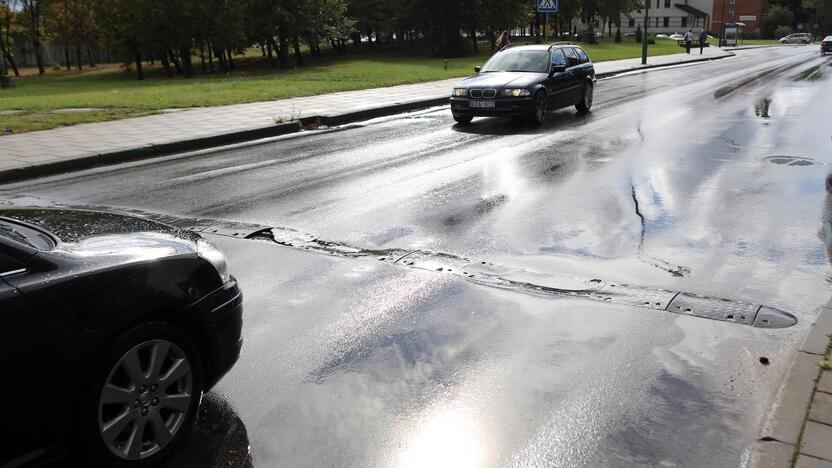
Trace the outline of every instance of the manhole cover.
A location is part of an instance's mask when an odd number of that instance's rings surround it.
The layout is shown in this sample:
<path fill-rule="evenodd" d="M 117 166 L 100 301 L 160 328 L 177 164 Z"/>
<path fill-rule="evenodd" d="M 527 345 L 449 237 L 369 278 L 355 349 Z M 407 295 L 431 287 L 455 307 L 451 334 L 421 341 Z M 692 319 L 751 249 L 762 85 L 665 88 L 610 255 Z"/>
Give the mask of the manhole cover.
<path fill-rule="evenodd" d="M 791 166 L 802 166 L 823 165 L 824 163 L 813 159 L 795 156 L 785 155 L 773 155 L 764 158 L 764 161 L 775 164 Z"/>

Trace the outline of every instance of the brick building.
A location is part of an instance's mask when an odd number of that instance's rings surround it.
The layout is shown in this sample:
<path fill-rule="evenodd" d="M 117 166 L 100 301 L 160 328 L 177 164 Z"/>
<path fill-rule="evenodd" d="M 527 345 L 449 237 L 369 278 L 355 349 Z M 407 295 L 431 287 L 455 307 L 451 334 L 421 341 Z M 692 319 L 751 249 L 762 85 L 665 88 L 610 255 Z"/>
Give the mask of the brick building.
<path fill-rule="evenodd" d="M 764 5 L 764 0 L 713 0 L 712 27 L 713 31 L 717 33 L 721 33 L 723 26 L 723 21 L 728 23 L 745 23 L 744 32 L 759 32 L 761 28 L 762 24 Z M 723 20 L 723 7 L 725 14 L 725 19 Z"/>

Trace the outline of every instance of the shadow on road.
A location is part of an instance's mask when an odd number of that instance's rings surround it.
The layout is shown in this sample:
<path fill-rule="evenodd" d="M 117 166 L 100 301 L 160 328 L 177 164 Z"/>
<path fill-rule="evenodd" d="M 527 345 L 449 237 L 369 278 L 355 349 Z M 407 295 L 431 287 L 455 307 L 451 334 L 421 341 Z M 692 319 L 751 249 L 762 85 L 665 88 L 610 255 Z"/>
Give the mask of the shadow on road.
<path fill-rule="evenodd" d="M 540 127 L 529 123 L 526 119 L 518 118 L 494 117 L 484 117 L 476 118 L 471 124 L 455 124 L 451 129 L 463 133 L 482 135 L 491 135 L 498 136 L 518 134 L 536 134 L 545 133 L 588 120 L 592 115 L 591 111 L 586 113 L 576 112 L 567 108 L 552 112 Z"/>
<path fill-rule="evenodd" d="M 199 418 L 193 429 L 181 442 L 170 458 L 159 466 L 167 468 L 188 468 L 193 467 L 205 468 L 218 467 L 253 468 L 253 463 L 250 454 L 249 440 L 246 427 L 229 403 L 212 392 L 205 395 L 199 410 Z"/>

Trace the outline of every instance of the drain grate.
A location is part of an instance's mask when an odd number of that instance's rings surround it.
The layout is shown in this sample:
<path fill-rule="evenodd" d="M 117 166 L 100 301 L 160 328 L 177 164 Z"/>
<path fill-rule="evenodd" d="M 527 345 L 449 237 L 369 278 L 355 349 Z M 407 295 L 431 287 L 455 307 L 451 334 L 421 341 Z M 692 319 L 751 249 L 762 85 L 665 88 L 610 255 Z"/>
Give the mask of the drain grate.
<path fill-rule="evenodd" d="M 764 161 L 769 163 L 797 167 L 801 167 L 817 165 L 824 165 L 823 162 L 808 158 L 788 155 L 771 155 L 763 158 Z"/>

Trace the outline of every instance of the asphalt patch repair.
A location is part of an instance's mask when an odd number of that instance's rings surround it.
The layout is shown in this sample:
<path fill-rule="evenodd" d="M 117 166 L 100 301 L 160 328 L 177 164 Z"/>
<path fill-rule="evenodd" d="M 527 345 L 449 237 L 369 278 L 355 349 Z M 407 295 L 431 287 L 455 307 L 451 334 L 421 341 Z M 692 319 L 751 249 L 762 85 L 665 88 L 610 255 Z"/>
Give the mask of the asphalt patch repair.
<path fill-rule="evenodd" d="M 423 250 L 389 249 L 377 250 L 360 248 L 321 239 L 314 235 L 289 228 L 204 218 L 189 218 L 131 209 L 122 209 L 105 206 L 79 206 L 62 204 L 26 196 L 20 196 L 0 201 L 0 205 L 11 207 L 30 207 L 62 209 L 94 210 L 128 215 L 203 234 L 223 236 L 245 240 L 270 242 L 291 248 L 340 257 L 372 259 L 401 267 L 428 271 L 455 276 L 475 284 L 555 297 L 574 297 L 663 311 L 678 314 L 762 328 L 786 328 L 797 324 L 797 318 L 792 314 L 770 306 L 728 299 L 696 295 L 690 293 L 624 284 L 596 278 L 580 278 L 567 275 L 537 272 L 515 267 L 443 253 Z"/>

